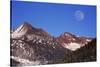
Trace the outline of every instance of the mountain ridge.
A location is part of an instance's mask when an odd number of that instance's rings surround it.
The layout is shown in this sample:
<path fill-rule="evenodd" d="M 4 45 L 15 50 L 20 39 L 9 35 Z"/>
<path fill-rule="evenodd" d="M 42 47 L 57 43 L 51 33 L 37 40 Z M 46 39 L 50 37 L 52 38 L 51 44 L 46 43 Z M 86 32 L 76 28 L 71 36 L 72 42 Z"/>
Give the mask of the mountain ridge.
<path fill-rule="evenodd" d="M 70 33 L 66 32 L 60 36 L 56 38 L 52 36 L 42 29 L 40 28 L 35 28 L 30 25 L 31 24 L 25 23 L 23 24 L 16 29 L 16 30 L 11 33 L 11 46 L 10 44 L 11 50 L 11 60 L 13 60 L 17 66 L 20 65 L 34 65 L 49 64 L 53 64 L 62 62 L 66 56 L 68 56 L 77 50 L 84 46 L 88 43 L 92 41 L 86 39 L 89 39 L 87 38 L 81 38 L 80 36 L 80 38 Z M 32 64 L 30 64 L 31 60 L 32 62 Z M 82 44 L 81 44 L 81 40 L 82 40 Z M 28 62 L 26 61 L 29 61 L 29 64 Z M 83 44 L 84 42 L 84 45 L 82 45 Z M 19 64 L 16 64 L 17 63 Z"/>
<path fill-rule="evenodd" d="M 63 47 L 71 50 L 74 51 L 83 46 L 85 46 L 85 44 L 88 44 L 86 43 L 91 42 L 92 38 L 82 37 L 78 37 L 75 35 L 68 32 L 64 32 L 64 33 L 57 37 L 52 36 L 45 31 L 43 29 L 39 28 L 32 27 L 32 25 L 26 22 L 25 22 L 17 28 L 12 34 L 13 35 L 11 35 L 13 39 L 18 39 L 19 37 L 19 39 L 26 35 L 31 35 L 33 36 L 34 33 L 34 36 L 39 36 L 47 39 L 48 41 L 48 39 L 51 40 L 55 40 L 56 41 L 63 46 Z M 33 38 L 31 37 L 30 37 L 31 40 Z M 29 36 L 25 36 L 27 37 Z"/>

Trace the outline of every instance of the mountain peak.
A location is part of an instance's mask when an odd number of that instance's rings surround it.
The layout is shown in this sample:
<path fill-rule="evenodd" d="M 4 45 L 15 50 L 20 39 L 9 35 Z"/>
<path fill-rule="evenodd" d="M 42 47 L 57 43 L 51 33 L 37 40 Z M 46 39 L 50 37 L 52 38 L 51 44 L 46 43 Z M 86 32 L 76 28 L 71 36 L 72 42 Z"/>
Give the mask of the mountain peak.
<path fill-rule="evenodd" d="M 65 40 L 67 39 L 67 41 L 75 39 L 77 37 L 75 35 L 68 32 L 65 32 L 58 37 L 59 38 L 63 39 L 62 38 Z"/>
<path fill-rule="evenodd" d="M 29 23 L 25 22 L 17 28 L 12 34 L 12 38 L 19 38 L 26 34 L 27 33 L 32 32 L 33 29 L 36 29 L 32 27 Z"/>
<path fill-rule="evenodd" d="M 23 22 L 23 25 L 30 26 L 32 25 L 27 22 Z"/>
<path fill-rule="evenodd" d="M 76 36 L 68 32 L 64 32 L 63 35 L 68 36 Z"/>
<path fill-rule="evenodd" d="M 79 48 L 83 46 L 85 46 L 85 44 L 89 44 L 87 43 L 91 42 L 92 39 L 85 37 L 78 37 L 75 35 L 68 32 L 64 32 L 64 33 L 60 35 L 57 39 L 57 40 L 60 44 L 66 48 L 71 50 L 74 51 Z"/>
<path fill-rule="evenodd" d="M 26 22 L 25 22 L 21 25 L 23 28 L 32 29 L 34 27 L 30 26 L 32 25 Z"/>

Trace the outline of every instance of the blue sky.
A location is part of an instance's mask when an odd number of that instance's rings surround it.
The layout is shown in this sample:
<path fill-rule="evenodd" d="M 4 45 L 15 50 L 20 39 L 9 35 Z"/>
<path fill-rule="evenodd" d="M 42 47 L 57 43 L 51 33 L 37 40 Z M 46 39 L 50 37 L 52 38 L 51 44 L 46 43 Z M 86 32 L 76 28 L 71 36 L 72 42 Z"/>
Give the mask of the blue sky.
<path fill-rule="evenodd" d="M 53 36 L 55 36 L 56 37 L 65 32 L 69 32 L 79 36 L 85 36 L 92 37 L 96 37 L 96 7 L 94 6 L 84 5 L 80 5 L 64 4 L 50 3 L 46 3 L 32 2 L 16 1 L 12 1 L 12 5 L 11 8 L 12 6 L 11 15 L 11 21 L 12 25 L 11 25 L 13 29 L 15 29 L 22 24 L 23 24 L 24 21 L 28 22 L 34 27 L 41 28 L 43 29 Z"/>

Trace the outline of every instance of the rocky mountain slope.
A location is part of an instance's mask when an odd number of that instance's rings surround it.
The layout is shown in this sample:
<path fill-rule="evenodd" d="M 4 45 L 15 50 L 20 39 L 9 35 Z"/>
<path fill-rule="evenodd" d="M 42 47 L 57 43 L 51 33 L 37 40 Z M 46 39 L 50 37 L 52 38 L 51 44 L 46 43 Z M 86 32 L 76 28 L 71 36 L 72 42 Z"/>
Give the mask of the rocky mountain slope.
<path fill-rule="evenodd" d="M 43 30 L 44 29 L 36 28 L 32 27 L 31 25 L 27 23 L 24 23 L 15 30 L 11 33 L 11 39 L 10 37 L 11 41 L 10 43 L 11 45 L 10 44 L 11 51 L 10 49 L 11 53 L 10 57 L 11 59 L 11 66 L 16 66 L 31 65 L 35 65 L 52 64 L 68 62 L 72 62 L 70 61 L 71 60 L 75 61 L 74 60 L 74 59 L 70 57 L 74 56 L 74 53 L 78 52 L 76 51 L 81 51 L 77 54 L 83 53 L 84 52 L 80 50 L 84 49 L 82 48 L 88 45 L 88 43 L 92 42 L 92 38 L 80 37 L 78 37 L 70 33 L 66 32 L 60 36 L 56 38 L 52 36 Z M 78 60 L 77 60 L 74 62 L 78 62 Z M 69 61 L 68 57 L 69 58 L 71 59 Z"/>
<path fill-rule="evenodd" d="M 66 32 L 60 35 L 60 36 L 55 39 L 57 39 L 57 43 L 58 42 L 64 47 L 73 51 L 74 51 L 84 46 L 86 45 L 84 44 L 89 44 L 87 43 L 91 42 L 92 38 L 82 37 L 78 37 L 73 34 Z"/>

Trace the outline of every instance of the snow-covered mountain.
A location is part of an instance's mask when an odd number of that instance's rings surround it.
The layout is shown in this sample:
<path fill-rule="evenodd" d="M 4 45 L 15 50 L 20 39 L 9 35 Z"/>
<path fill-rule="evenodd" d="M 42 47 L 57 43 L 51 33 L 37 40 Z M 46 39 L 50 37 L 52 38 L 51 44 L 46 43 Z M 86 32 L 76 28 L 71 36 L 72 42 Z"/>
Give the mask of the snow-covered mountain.
<path fill-rule="evenodd" d="M 12 35 L 11 38 L 11 59 L 17 62 L 20 62 L 22 66 L 23 65 L 29 65 L 27 64 L 32 65 L 46 64 L 55 63 L 57 61 L 62 59 L 65 55 L 66 53 L 66 55 L 70 52 L 71 52 L 70 50 L 66 49 L 59 44 L 54 37 L 50 36 L 48 33 L 41 29 L 35 28 L 33 28 L 30 24 L 26 23 L 23 24 L 16 29 L 11 35 Z M 32 64 L 30 64 L 30 62 L 35 62 Z M 29 63 L 27 62 L 30 61 Z M 17 57 L 17 61 L 16 59 Z M 19 63 L 18 65 L 20 65 Z"/>
<path fill-rule="evenodd" d="M 58 42 L 64 47 L 70 50 L 74 51 L 84 46 L 86 45 L 84 44 L 89 44 L 87 43 L 91 42 L 92 38 L 82 37 L 78 37 L 73 34 L 66 32 L 60 35 L 60 36 L 56 38 L 57 42 Z"/>
<path fill-rule="evenodd" d="M 84 46 L 90 42 L 91 42 L 92 39 L 91 38 L 83 37 L 78 37 L 70 33 L 66 32 L 65 33 L 60 35 L 60 36 L 56 38 L 52 36 L 42 29 L 33 27 L 29 24 L 28 23 L 24 23 L 16 29 L 11 33 L 11 46 L 10 44 L 11 50 L 11 65 L 19 66 L 28 65 L 35 65 L 48 64 L 52 64 L 66 62 L 71 62 L 64 59 L 67 57 L 70 57 L 73 52 L 79 49 Z"/>
<path fill-rule="evenodd" d="M 23 36 L 28 33 L 32 32 L 32 30 L 34 30 L 32 26 L 29 24 L 25 22 L 26 23 L 24 23 L 19 27 L 11 34 L 11 38 L 17 39 Z"/>

